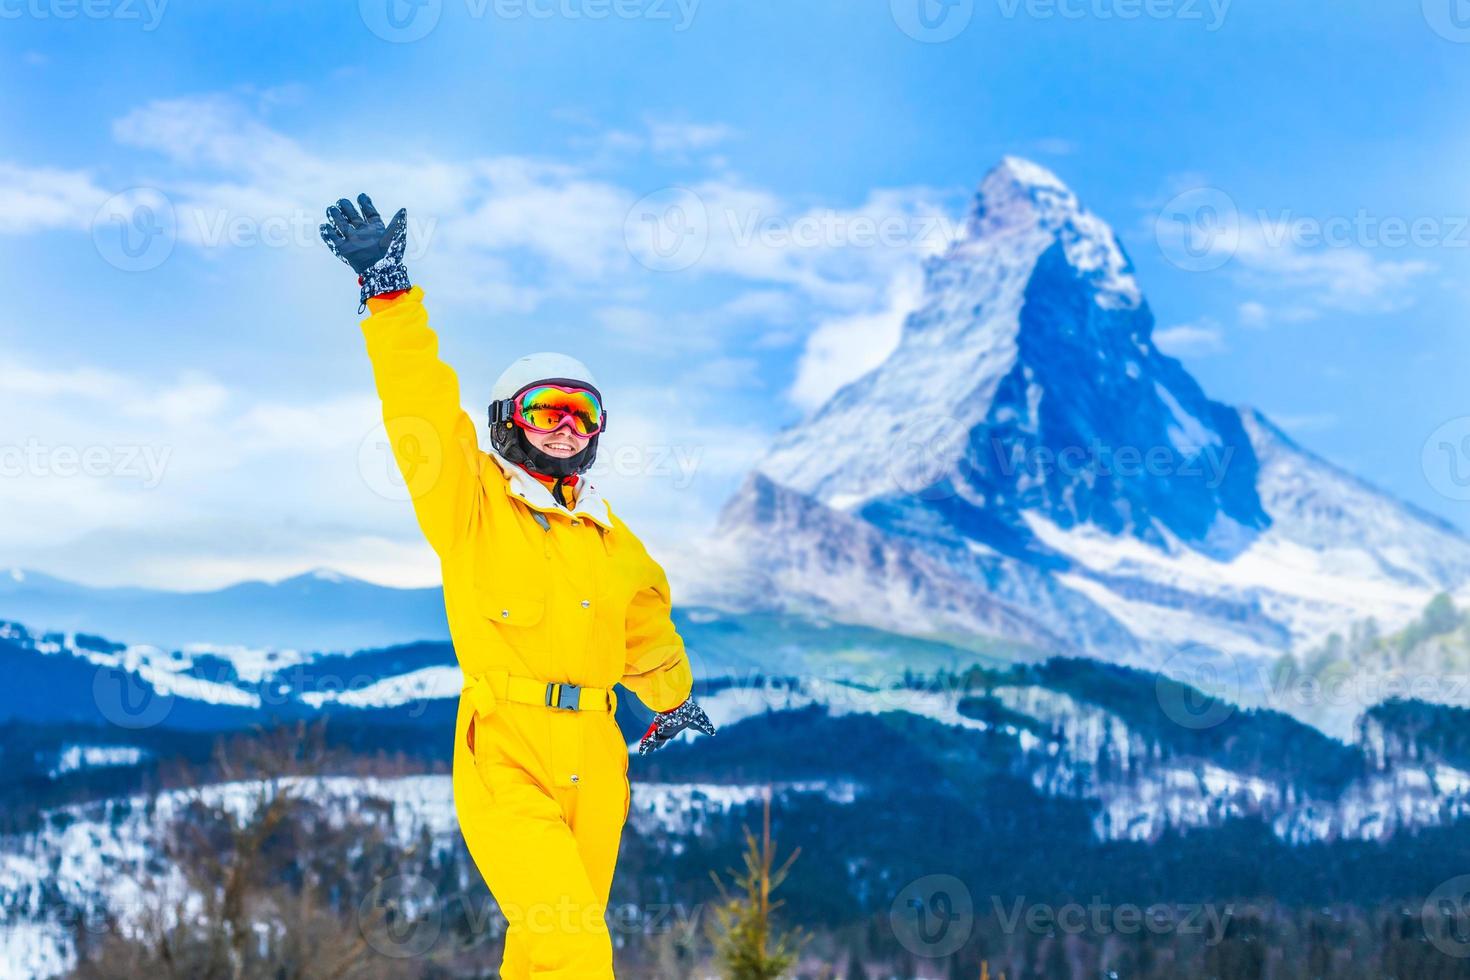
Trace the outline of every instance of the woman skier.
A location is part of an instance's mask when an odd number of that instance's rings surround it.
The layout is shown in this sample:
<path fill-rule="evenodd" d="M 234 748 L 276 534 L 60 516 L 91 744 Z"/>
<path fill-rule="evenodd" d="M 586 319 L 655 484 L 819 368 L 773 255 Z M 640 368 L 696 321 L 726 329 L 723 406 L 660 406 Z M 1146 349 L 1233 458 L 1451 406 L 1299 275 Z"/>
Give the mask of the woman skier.
<path fill-rule="evenodd" d="M 715 728 L 691 696 L 691 664 L 670 617 L 670 593 L 665 573 L 585 477 L 608 419 L 596 381 L 583 363 L 565 354 L 535 353 L 513 361 L 491 388 L 491 450 L 480 450 L 474 424 L 461 407 L 458 377 L 441 359 L 419 287 L 411 286 L 404 262 L 407 211 L 401 209 L 386 226 L 367 195 L 358 196 L 360 210 L 344 198 L 328 209 L 321 233 L 330 250 L 358 273 L 366 342 L 394 455 L 410 493 L 420 527 L 441 561 L 444 598 L 454 647 L 465 678 L 454 738 L 453 785 L 457 815 L 471 855 L 509 923 L 500 975 L 506 978 L 612 978 L 612 949 L 604 913 L 629 802 L 627 746 L 613 717 L 619 682 L 657 714 L 638 748 L 650 752 L 688 728 L 713 735 Z"/>

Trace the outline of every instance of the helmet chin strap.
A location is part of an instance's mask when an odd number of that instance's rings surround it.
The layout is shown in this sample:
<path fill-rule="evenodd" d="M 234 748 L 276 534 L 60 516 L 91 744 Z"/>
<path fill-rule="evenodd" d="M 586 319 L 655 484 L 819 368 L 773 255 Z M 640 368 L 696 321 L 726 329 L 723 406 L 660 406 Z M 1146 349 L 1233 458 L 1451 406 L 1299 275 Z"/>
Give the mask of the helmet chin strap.
<path fill-rule="evenodd" d="M 595 452 L 596 436 L 594 436 L 582 450 L 569 457 L 552 456 L 535 447 L 517 425 L 515 431 L 516 441 L 524 457 L 524 465 L 541 474 L 560 479 L 579 473 L 590 461 L 590 456 Z"/>

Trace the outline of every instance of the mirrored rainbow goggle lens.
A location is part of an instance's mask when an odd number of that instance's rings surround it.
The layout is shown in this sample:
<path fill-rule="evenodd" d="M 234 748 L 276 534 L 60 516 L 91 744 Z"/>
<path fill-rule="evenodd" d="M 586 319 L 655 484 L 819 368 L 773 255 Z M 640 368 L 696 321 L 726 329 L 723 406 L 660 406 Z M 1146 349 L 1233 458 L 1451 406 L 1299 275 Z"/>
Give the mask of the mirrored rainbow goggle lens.
<path fill-rule="evenodd" d="M 581 435 L 595 434 L 600 428 L 603 411 L 597 396 L 586 389 L 565 389 L 555 386 L 541 386 L 526 390 L 518 400 L 518 415 L 529 427 L 541 431 L 551 431 L 561 425 L 564 419 L 570 418 L 573 429 Z"/>

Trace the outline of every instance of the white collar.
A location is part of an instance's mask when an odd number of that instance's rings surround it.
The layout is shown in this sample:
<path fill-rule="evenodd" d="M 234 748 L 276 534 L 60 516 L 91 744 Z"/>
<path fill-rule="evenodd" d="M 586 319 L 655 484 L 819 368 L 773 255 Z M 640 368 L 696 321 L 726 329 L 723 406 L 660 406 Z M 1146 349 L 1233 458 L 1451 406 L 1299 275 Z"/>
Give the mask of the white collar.
<path fill-rule="evenodd" d="M 521 466 L 507 459 L 492 447 L 487 453 L 495 462 L 507 479 L 508 491 L 523 499 L 536 509 L 567 512 L 574 516 L 591 520 L 608 530 L 612 529 L 611 511 L 607 501 L 583 473 L 578 477 L 574 506 L 569 510 L 556 500 L 547 486 L 533 476 Z"/>

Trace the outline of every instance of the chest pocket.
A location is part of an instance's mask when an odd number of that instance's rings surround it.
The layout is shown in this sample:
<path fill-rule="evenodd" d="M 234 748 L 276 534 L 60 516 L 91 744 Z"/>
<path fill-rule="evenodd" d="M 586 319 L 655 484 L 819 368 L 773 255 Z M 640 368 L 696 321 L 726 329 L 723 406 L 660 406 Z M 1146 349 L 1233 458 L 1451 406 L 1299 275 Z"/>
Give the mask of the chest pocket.
<path fill-rule="evenodd" d="M 481 614 L 494 625 L 522 629 L 534 628 L 543 621 L 546 606 L 544 595 L 489 587 L 477 587 L 477 598 Z"/>
<path fill-rule="evenodd" d="M 511 673 L 528 676 L 544 676 L 552 667 L 552 651 L 544 592 L 533 591 L 527 586 L 517 583 L 496 583 L 489 585 L 476 585 L 475 596 L 477 610 L 487 625 L 498 651 L 492 653 L 489 666 L 502 666 Z"/>

